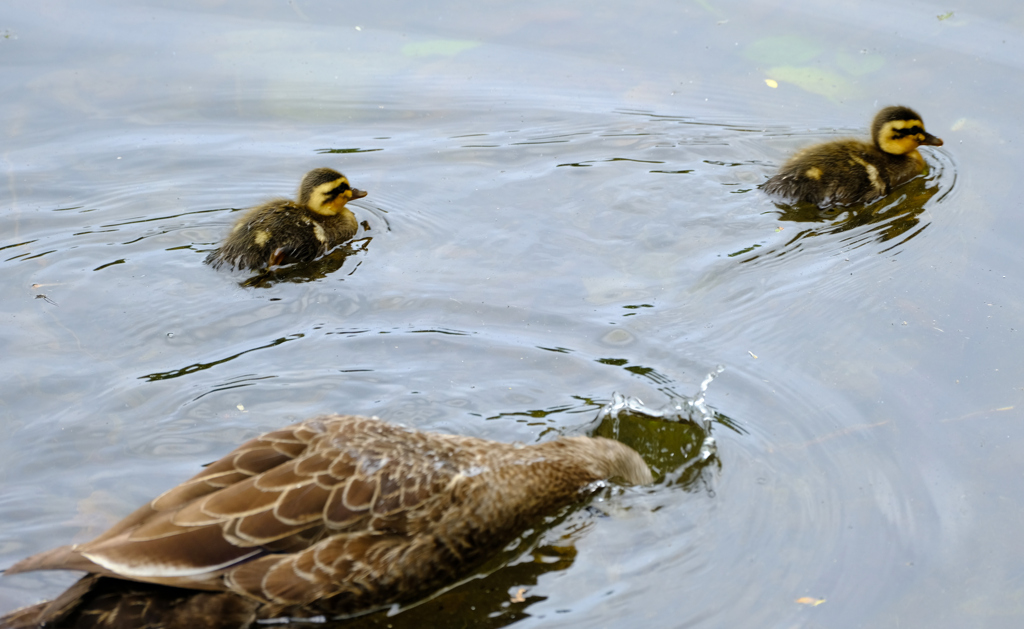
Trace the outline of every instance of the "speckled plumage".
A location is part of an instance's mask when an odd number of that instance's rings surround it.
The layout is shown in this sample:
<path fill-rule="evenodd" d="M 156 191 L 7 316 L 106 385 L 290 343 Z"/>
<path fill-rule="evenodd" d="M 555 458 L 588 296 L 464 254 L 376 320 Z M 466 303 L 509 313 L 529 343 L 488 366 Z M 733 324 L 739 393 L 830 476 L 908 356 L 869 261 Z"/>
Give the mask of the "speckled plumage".
<path fill-rule="evenodd" d="M 269 201 L 249 210 L 235 224 L 222 246 L 208 255 L 204 262 L 218 268 L 225 263 L 232 267 L 254 270 L 291 262 L 311 261 L 355 235 L 358 225 L 356 218 L 345 205 L 349 200 L 366 196 L 366 192 L 350 187 L 347 179 L 339 172 L 326 168 L 318 168 L 308 172 L 300 185 L 297 202 L 282 198 Z"/>
<path fill-rule="evenodd" d="M 798 152 L 786 162 L 777 174 L 760 186 L 764 191 L 786 203 L 809 202 L 824 208 L 831 206 L 870 202 L 887 194 L 900 185 L 923 172 L 926 164 L 917 149 L 921 145 L 942 146 L 942 140 L 926 132 L 920 116 L 908 107 L 896 106 L 882 109 L 876 116 L 872 125 L 872 143 L 855 140 L 839 140 L 811 146 Z"/>
<path fill-rule="evenodd" d="M 416 600 L 458 579 L 541 517 L 578 500 L 597 481 L 616 477 L 637 485 L 651 482 L 650 470 L 636 452 L 621 443 L 602 438 L 570 437 L 533 445 L 506 444 L 477 438 L 420 432 L 372 418 L 333 415 L 315 418 L 253 439 L 182 484 L 156 498 L 89 543 L 54 549 L 18 562 L 8 573 L 47 569 L 85 570 L 92 581 L 68 592 L 25 624 L 0 626 L 29 627 L 47 619 L 58 624 L 90 614 L 92 626 L 121 626 L 97 624 L 96 584 L 114 592 L 99 597 L 107 608 L 141 609 L 174 608 L 175 617 L 219 605 L 232 610 L 231 618 L 266 618 L 298 610 L 348 615 L 393 603 Z M 123 580 L 169 585 L 189 590 L 170 589 L 173 605 L 152 597 L 136 603 L 116 598 L 118 582 L 128 597 L 133 586 Z M 233 620 L 223 628 L 248 626 Z"/>

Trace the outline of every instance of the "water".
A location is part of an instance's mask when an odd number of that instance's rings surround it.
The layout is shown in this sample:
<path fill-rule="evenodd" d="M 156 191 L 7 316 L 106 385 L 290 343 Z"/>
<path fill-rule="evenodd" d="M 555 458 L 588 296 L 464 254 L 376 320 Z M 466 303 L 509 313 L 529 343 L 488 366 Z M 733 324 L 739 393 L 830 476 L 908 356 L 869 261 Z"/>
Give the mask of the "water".
<path fill-rule="evenodd" d="M 642 452 L 661 480 L 649 489 L 608 489 L 588 506 L 559 514 L 461 585 L 398 615 L 377 614 L 351 624 L 389 625 L 544 626 L 803 627 L 1020 626 L 1024 550 L 1016 531 L 1021 505 L 1021 235 L 1018 176 L 1024 12 L 1011 2 L 985 2 L 965 12 L 929 3 L 766 2 L 475 4 L 277 2 L 273 3 L 8 3 L 0 15 L 4 188 L 0 203 L 1 366 L 0 566 L 58 544 L 85 540 L 249 436 L 324 412 L 373 414 L 420 428 L 526 442 L 589 430 L 616 435 Z M 777 208 L 755 189 L 790 153 L 808 142 L 864 132 L 876 109 L 897 102 L 917 109 L 946 146 L 927 152 L 931 173 L 868 208 L 826 215 Z M 245 275 L 214 271 L 201 263 L 244 207 L 293 191 L 307 169 L 336 167 L 370 195 L 351 205 L 364 226 L 350 252 L 250 287 Z M 658 408 L 692 398 L 716 364 L 727 367 L 705 394 L 712 428 L 627 415 L 597 423 L 598 411 L 616 392 Z M 53 573 L 0 578 L 0 612 L 59 593 L 75 576 Z M 718 452 L 701 466 L 691 463 L 710 433 Z"/>

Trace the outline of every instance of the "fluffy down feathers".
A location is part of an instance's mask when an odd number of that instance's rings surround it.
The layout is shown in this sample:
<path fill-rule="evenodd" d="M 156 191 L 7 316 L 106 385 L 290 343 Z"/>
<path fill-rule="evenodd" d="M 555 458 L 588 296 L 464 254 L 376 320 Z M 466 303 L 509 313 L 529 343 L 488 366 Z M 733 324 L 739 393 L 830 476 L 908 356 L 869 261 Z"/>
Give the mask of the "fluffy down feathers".
<path fill-rule="evenodd" d="M 311 261 L 354 236 L 358 228 L 357 219 L 345 205 L 348 201 L 366 196 L 366 192 L 352 188 L 342 173 L 326 168 L 318 168 L 307 173 L 300 186 L 297 202 L 286 199 L 274 199 L 249 210 L 237 222 L 221 247 L 208 255 L 205 262 L 217 268 L 224 264 L 242 269 L 258 269 L 294 262 Z"/>
<path fill-rule="evenodd" d="M 853 140 L 841 140 L 815 145 L 802 150 L 789 159 L 777 174 L 760 186 L 764 191 L 786 203 L 807 202 L 825 208 L 833 206 L 868 202 L 886 195 L 895 188 L 923 172 L 926 164 L 917 149 L 920 145 L 942 146 L 942 140 L 926 132 L 920 116 L 911 109 L 904 107 L 887 107 L 877 114 L 872 125 L 872 143 Z"/>

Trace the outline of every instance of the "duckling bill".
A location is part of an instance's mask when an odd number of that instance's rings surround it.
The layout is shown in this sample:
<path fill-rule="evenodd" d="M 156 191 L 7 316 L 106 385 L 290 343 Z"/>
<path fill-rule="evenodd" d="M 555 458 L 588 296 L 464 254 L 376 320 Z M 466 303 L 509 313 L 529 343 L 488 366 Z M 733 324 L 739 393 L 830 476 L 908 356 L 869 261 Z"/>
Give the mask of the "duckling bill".
<path fill-rule="evenodd" d="M 7 570 L 7 574 L 36 570 L 81 570 L 90 574 L 51 603 L 15 612 L 0 621 L 0 626 L 181 627 L 246 627 L 261 619 L 317 614 L 350 615 L 397 603 L 414 601 L 458 580 L 541 518 L 581 499 L 601 480 L 614 478 L 638 485 L 653 482 L 649 468 L 635 451 L 616 441 L 595 437 L 567 437 L 532 445 L 507 444 L 477 438 L 421 432 L 371 418 L 335 415 L 314 418 L 251 440 L 180 485 L 159 496 L 89 543 L 61 547 L 27 558 Z M 140 583 L 174 587 L 174 623 L 162 618 L 132 625 L 132 614 L 154 614 L 161 606 L 139 593 Z M 211 621 L 212 609 L 231 609 L 224 621 Z M 116 596 L 133 597 L 132 603 L 117 604 Z M 3 624 L 15 615 L 26 624 Z"/>
<path fill-rule="evenodd" d="M 311 261 L 354 236 L 358 228 L 357 219 L 345 205 L 351 200 L 364 197 L 368 193 L 351 187 L 346 176 L 330 168 L 317 168 L 306 174 L 300 185 L 297 202 L 282 198 L 271 200 L 247 211 L 236 223 L 220 248 L 210 253 L 204 262 L 218 268 L 225 263 L 234 268 L 255 270 L 293 262 Z"/>
<path fill-rule="evenodd" d="M 853 140 L 840 140 L 815 145 L 802 150 L 789 159 L 777 174 L 760 186 L 764 191 L 786 203 L 807 202 L 823 208 L 869 202 L 888 194 L 897 187 L 923 172 L 927 166 L 918 150 L 919 146 L 943 146 L 943 140 L 926 132 L 921 116 L 911 109 L 903 106 L 891 106 L 883 109 L 875 116 L 871 130 L 872 142 Z"/>

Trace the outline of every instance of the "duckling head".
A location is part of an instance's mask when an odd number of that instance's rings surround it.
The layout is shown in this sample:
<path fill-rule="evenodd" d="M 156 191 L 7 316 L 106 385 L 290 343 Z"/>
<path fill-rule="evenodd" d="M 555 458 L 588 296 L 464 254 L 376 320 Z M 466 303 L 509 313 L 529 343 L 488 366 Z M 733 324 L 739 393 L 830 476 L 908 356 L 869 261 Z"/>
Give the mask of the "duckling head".
<path fill-rule="evenodd" d="M 872 136 L 877 146 L 884 152 L 895 155 L 904 155 L 914 153 L 920 145 L 943 146 L 943 140 L 926 132 L 921 116 L 911 109 L 901 106 L 892 106 L 882 109 L 876 116 L 872 125 Z"/>
<path fill-rule="evenodd" d="M 317 168 L 306 174 L 300 185 L 298 199 L 300 204 L 319 214 L 327 216 L 332 216 L 341 212 L 348 201 L 366 196 L 367 192 L 352 188 L 344 175 L 330 168 Z"/>

